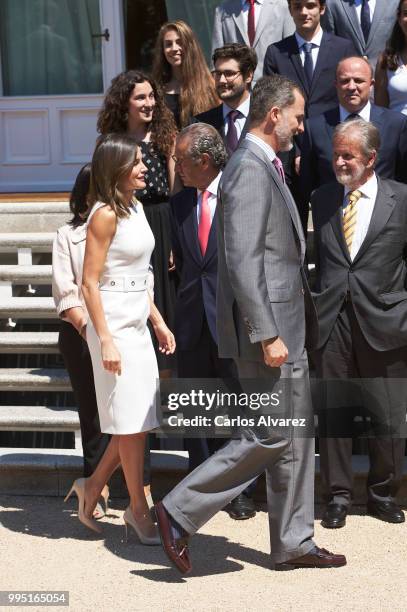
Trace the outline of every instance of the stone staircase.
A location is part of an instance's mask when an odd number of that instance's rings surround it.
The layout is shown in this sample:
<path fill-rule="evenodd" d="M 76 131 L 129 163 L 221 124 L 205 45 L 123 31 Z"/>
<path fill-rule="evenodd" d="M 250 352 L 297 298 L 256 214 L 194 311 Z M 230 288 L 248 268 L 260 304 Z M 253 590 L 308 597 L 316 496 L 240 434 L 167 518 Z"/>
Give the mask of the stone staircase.
<path fill-rule="evenodd" d="M 64 369 L 48 367 L 4 367 L 5 359 L 9 355 L 15 356 L 17 362 L 22 355 L 58 355 L 58 324 L 53 300 L 51 296 L 51 251 L 55 232 L 69 217 L 68 204 L 63 202 L 0 203 L 0 396 L 17 398 L 25 392 L 42 394 L 47 400 L 41 405 L 11 405 L 0 399 L 0 432 L 61 432 L 73 434 L 74 448 L 24 448 L 0 447 L 0 492 L 13 494 L 64 495 L 72 480 L 82 474 L 82 454 L 78 415 L 76 407 L 55 405 L 53 398 L 71 391 L 69 377 Z M 155 489 L 166 489 L 174 484 L 187 469 L 187 458 L 184 452 L 152 451 L 152 463 Z M 120 475 L 113 480 L 113 493 L 126 495 Z M 29 331 L 19 331 L 20 327 L 28 327 Z"/>

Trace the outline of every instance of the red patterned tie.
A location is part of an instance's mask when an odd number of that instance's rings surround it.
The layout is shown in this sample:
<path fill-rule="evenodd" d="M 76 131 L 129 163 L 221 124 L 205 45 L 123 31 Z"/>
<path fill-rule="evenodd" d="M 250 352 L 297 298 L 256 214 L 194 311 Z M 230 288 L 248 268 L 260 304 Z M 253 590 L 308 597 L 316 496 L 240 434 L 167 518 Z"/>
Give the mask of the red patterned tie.
<path fill-rule="evenodd" d="M 204 256 L 206 251 L 211 227 L 211 220 L 210 209 L 209 205 L 208 200 L 210 192 L 206 190 L 202 192 L 198 232 L 198 240 L 200 245 L 202 256 Z"/>
<path fill-rule="evenodd" d="M 250 46 L 253 46 L 254 41 L 255 37 L 255 0 L 247 0 L 247 1 L 250 5 L 248 15 L 248 39 L 249 37 Z"/>

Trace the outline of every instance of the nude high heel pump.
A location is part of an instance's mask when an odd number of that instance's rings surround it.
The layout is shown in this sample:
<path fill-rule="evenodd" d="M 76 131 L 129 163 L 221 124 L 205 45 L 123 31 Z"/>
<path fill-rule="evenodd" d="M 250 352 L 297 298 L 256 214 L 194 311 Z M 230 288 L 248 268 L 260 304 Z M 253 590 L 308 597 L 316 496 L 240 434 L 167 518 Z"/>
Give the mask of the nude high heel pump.
<path fill-rule="evenodd" d="M 78 500 L 78 519 L 86 526 L 92 530 L 99 534 L 103 532 L 102 531 L 94 519 L 91 519 L 86 516 L 84 511 L 85 505 L 85 478 L 81 478 L 74 481 L 70 490 L 63 501 L 65 502 L 68 500 L 73 492 L 75 492 L 77 496 Z"/>
<path fill-rule="evenodd" d="M 160 539 L 157 528 L 153 523 L 153 529 L 151 529 L 151 525 L 147 525 L 143 526 L 142 521 L 136 521 L 132 512 L 130 506 L 125 510 L 123 517 L 125 526 L 126 536 L 126 542 L 128 539 L 128 528 L 129 526 L 133 528 L 140 542 L 145 545 L 160 545 Z"/>

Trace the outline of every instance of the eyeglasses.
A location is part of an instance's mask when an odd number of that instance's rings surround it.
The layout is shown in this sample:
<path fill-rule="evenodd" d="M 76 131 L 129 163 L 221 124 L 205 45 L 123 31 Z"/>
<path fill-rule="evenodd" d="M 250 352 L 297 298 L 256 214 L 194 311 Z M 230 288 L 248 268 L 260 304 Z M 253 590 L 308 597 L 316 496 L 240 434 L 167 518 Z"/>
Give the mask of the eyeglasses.
<path fill-rule="evenodd" d="M 212 70 L 211 73 L 213 77 L 215 80 L 219 80 L 222 76 L 224 76 L 226 81 L 233 81 L 237 76 L 237 75 L 241 74 L 241 71 L 226 70 L 222 71 L 218 70 Z"/>

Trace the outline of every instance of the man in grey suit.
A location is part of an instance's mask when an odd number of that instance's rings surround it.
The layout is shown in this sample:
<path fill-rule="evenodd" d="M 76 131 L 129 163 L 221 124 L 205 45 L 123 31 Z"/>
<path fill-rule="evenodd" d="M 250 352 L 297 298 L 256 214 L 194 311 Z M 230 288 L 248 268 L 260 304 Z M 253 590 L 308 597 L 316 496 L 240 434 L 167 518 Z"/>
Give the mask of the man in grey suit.
<path fill-rule="evenodd" d="M 212 54 L 216 48 L 222 47 L 228 43 L 243 43 L 255 49 L 259 61 L 254 76 L 254 83 L 262 76 L 264 57 L 268 46 L 292 34 L 296 28 L 288 9 L 287 0 L 227 0 L 215 9 L 215 14 L 212 39 Z"/>
<path fill-rule="evenodd" d="M 356 50 L 360 55 L 367 57 L 373 68 L 375 68 L 378 55 L 384 50 L 396 19 L 399 0 L 346 0 L 327 0 L 325 13 L 321 21 L 324 30 L 341 37 L 350 39 L 353 43 Z"/>
<path fill-rule="evenodd" d="M 401 479 L 405 440 L 399 437 L 405 423 L 406 397 L 404 382 L 407 378 L 406 265 L 407 229 L 407 186 L 393 181 L 380 178 L 373 172 L 380 145 L 379 130 L 372 123 L 357 119 L 337 125 L 333 140 L 333 165 L 338 182 L 325 185 L 316 190 L 311 198 L 315 233 L 317 281 L 315 299 L 320 326 L 319 349 L 316 355 L 317 373 L 328 382 L 320 413 L 320 447 L 321 469 L 328 504 L 321 524 L 328 528 L 343 528 L 352 499 L 352 438 L 355 432 L 354 416 L 361 416 L 354 406 L 361 400 L 364 415 L 369 417 L 372 429 L 368 437 L 370 468 L 367 481 L 368 513 L 391 524 L 404 522 L 404 515 L 395 500 Z M 329 379 L 363 379 L 362 395 L 359 399 L 360 385 L 353 382 L 335 384 Z"/>
<path fill-rule="evenodd" d="M 282 166 L 276 155 L 277 151 L 291 149 L 294 135 L 303 131 L 304 97 L 296 84 L 279 75 L 259 79 L 252 93 L 249 133 L 226 165 L 220 184 L 218 198 L 218 263 L 217 322 L 219 355 L 235 359 L 243 389 L 246 379 L 260 379 L 258 383 L 289 378 L 292 389 L 287 399 L 293 419 L 300 413 L 312 420 L 306 348 L 306 317 L 308 326 L 307 335 L 310 345 L 317 343 L 317 321 L 304 270 L 305 242 L 297 209 L 284 180 Z M 247 429 L 223 447 L 187 477 L 156 506 L 157 519 L 165 552 L 172 563 L 184 574 L 191 570 L 187 539 L 248 485 L 256 476 L 266 471 L 270 523 L 271 565 L 277 570 L 289 570 L 302 567 L 336 567 L 347 564 L 345 557 L 319 548 L 313 543 L 314 503 L 314 436 L 293 436 L 292 431 L 283 434 L 272 429 L 265 432 Z"/>

